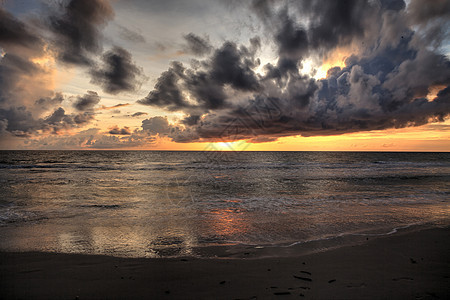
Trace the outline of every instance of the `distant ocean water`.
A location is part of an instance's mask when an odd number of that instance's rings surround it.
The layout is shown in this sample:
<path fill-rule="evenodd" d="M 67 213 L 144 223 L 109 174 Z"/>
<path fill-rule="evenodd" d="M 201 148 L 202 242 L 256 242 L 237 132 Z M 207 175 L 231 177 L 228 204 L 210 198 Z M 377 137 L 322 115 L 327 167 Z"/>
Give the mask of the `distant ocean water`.
<path fill-rule="evenodd" d="M 196 247 L 240 244 L 256 246 L 280 245 L 284 246 L 345 235 L 372 234 L 388 234 L 396 228 L 419 224 L 450 225 L 450 153 L 300 152 L 198 152 L 130 151 L 0 151 L 0 251 L 46 251 L 70 253 L 103 254 L 119 256 L 148 257 L 195 255 Z"/>

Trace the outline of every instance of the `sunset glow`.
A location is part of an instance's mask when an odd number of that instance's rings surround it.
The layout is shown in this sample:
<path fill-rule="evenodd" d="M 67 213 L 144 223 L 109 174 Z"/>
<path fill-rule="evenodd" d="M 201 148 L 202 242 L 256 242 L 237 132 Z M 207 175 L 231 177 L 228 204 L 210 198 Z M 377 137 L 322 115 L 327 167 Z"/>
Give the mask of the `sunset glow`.
<path fill-rule="evenodd" d="M 212 2 L 206 5 L 200 2 L 156 4 L 143 1 L 65 0 L 59 6 L 55 3 L 7 0 L 0 4 L 1 26 L 6 35 L 0 37 L 0 149 L 109 149 L 248 151 L 448 151 L 450 144 L 449 60 L 448 17 L 440 13 L 439 1 L 429 7 L 429 16 L 418 10 L 420 0 L 389 4 L 379 1 L 362 1 L 355 16 L 334 17 L 339 4 L 296 4 L 288 2 L 230 4 Z"/>

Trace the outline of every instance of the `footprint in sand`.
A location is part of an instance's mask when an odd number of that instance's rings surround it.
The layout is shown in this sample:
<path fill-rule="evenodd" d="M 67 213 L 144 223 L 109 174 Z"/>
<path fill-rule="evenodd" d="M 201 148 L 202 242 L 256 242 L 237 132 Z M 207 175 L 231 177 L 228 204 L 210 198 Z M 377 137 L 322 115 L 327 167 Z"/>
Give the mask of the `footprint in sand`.
<path fill-rule="evenodd" d="M 360 283 L 362 284 L 352 285 L 347 285 L 347 288 L 365 288 L 366 286 L 366 284 L 364 283 Z"/>
<path fill-rule="evenodd" d="M 394 278 L 391 280 L 396 281 L 406 280 L 409 281 L 413 281 L 413 278 L 409 277 L 400 277 L 398 278 Z"/>
<path fill-rule="evenodd" d="M 280 296 L 281 295 L 289 295 L 292 293 L 288 292 L 274 292 L 274 295 Z"/>
<path fill-rule="evenodd" d="M 310 278 L 305 277 L 294 275 L 293 276 L 294 278 L 299 279 L 305 281 L 311 282 L 313 280 Z"/>
<path fill-rule="evenodd" d="M 311 276 L 313 274 L 311 272 L 305 271 L 300 271 L 300 273 L 303 273 Z"/>

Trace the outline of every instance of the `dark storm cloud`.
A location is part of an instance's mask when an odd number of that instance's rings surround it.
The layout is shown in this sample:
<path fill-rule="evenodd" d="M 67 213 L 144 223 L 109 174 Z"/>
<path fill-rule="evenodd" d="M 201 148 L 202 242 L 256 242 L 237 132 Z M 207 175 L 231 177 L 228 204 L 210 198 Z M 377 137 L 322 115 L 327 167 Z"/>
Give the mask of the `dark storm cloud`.
<path fill-rule="evenodd" d="M 212 51 L 212 47 L 210 44 L 208 39 L 205 39 L 192 33 L 190 33 L 186 35 L 185 34 L 184 38 L 187 44 L 184 48 L 184 50 L 188 53 L 193 54 L 199 56 L 203 56 L 210 53 Z"/>
<path fill-rule="evenodd" d="M 29 136 L 38 133 L 38 131 L 57 133 L 64 130 L 68 130 L 82 126 L 94 120 L 94 114 L 90 112 L 86 112 L 77 114 L 66 114 L 64 109 L 60 107 L 52 112 L 48 117 L 36 119 L 26 107 L 20 106 L 22 107 L 11 107 L 7 109 L 0 109 L 0 119 L 4 125 L 6 125 L 5 131 L 13 135 L 20 137 Z"/>
<path fill-rule="evenodd" d="M 18 83 L 22 77 L 32 75 L 37 75 L 41 70 L 41 68 L 32 62 L 25 58 L 12 54 L 8 53 L 2 58 L 0 58 L 0 104 L 7 102 L 12 102 L 11 99 L 16 99 L 15 94 L 20 88 L 18 85 Z"/>
<path fill-rule="evenodd" d="M 132 117 L 137 117 L 145 115 L 148 115 L 148 113 L 142 112 L 137 112 L 130 115 Z"/>
<path fill-rule="evenodd" d="M 45 119 L 48 124 L 53 125 L 61 123 L 63 120 L 66 121 L 67 121 L 67 117 L 64 109 L 60 107 L 56 110 L 50 116 Z"/>
<path fill-rule="evenodd" d="M 25 107 L 12 107 L 8 109 L 0 109 L 0 120 L 6 120 L 7 124 L 6 131 L 7 131 L 13 134 L 20 133 L 31 132 L 42 127 L 39 121 L 34 119 L 31 114 L 31 112 L 27 111 Z"/>
<path fill-rule="evenodd" d="M 18 53 L 13 53 L 16 47 L 35 48 L 39 48 L 39 53 L 42 49 L 42 41 L 31 33 L 25 23 L 18 20 L 0 7 L 0 49 L 3 57 L 0 57 L 0 97 L 5 98 L 11 86 L 14 86 L 18 78 L 24 73 L 33 73 L 38 70 L 38 66 L 37 66 L 29 60 L 29 54 L 25 56 Z"/>
<path fill-rule="evenodd" d="M 290 3 L 260 0 L 253 2 L 253 7 L 265 25 L 266 31 L 271 38 L 279 55 L 277 62 L 263 66 L 264 74 L 256 74 L 255 69 L 260 65 L 256 56 L 258 45 L 246 47 L 227 42 L 213 51 L 209 57 L 197 63 L 197 67 L 187 68 L 180 63 L 173 63 L 171 68 L 161 75 L 153 91 L 139 103 L 185 112 L 188 116 L 180 122 L 185 128 L 177 128 L 164 121 L 163 132 L 176 142 L 207 141 L 228 141 L 246 139 L 256 142 L 271 141 L 279 137 L 298 135 L 308 136 L 319 135 L 334 135 L 353 132 L 415 126 L 442 121 L 450 115 L 450 63 L 447 57 L 428 47 L 429 42 L 439 44 L 441 37 L 434 35 L 429 26 L 414 28 L 409 26 L 427 18 L 440 25 L 446 6 L 439 2 L 424 12 L 414 13 L 416 2 L 408 9 L 403 1 L 300 1 Z M 317 80 L 300 72 L 306 58 L 325 59 L 336 49 L 356 44 L 360 46 L 357 51 L 347 57 L 344 68 L 336 67 L 329 70 L 326 79 Z M 431 102 L 426 98 L 429 92 L 438 85 L 441 90 Z M 143 127 L 149 126 L 147 120 Z M 309 21 L 301 23 L 304 18 Z"/>
<path fill-rule="evenodd" d="M 55 93 L 47 89 L 44 82 L 40 82 L 40 78 L 45 78 L 49 72 L 42 66 L 32 61 L 44 55 L 44 40 L 25 23 L 16 19 L 8 13 L 0 9 L 0 45 L 6 53 L 0 59 L 0 118 L 3 132 L 18 137 L 27 137 L 40 132 L 51 132 L 55 133 L 63 130 L 77 127 L 81 124 L 87 123 L 93 120 L 93 115 L 77 114 L 67 115 L 63 108 L 59 107 L 64 99 L 62 93 Z M 40 115 L 51 110 L 48 116 L 41 119 Z"/>
<path fill-rule="evenodd" d="M 92 91 L 88 91 L 85 95 L 81 96 L 77 96 L 75 102 L 73 103 L 73 107 L 80 111 L 92 111 L 95 105 L 96 105 L 100 102 L 100 98 L 97 93 Z"/>
<path fill-rule="evenodd" d="M 38 49 L 42 49 L 43 45 L 43 41 L 36 35 L 32 33 L 29 27 L 24 23 L 18 20 L 13 16 L 9 13 L 5 11 L 0 7 L 0 44 L 2 47 L 6 47 L 9 45 L 18 45 L 29 48 Z"/>
<path fill-rule="evenodd" d="M 131 131 L 130 131 L 129 127 L 119 128 L 117 125 L 110 128 L 109 134 L 118 135 L 131 135 Z"/>
<path fill-rule="evenodd" d="M 102 61 L 103 63 L 102 68 L 91 70 L 91 82 L 102 87 L 103 91 L 112 94 L 117 94 L 121 92 L 128 91 L 128 92 L 135 91 L 139 88 L 145 78 L 142 68 L 136 66 L 132 59 L 131 53 L 120 47 L 114 47 L 113 49 L 105 53 L 102 57 Z"/>
<path fill-rule="evenodd" d="M 112 19 L 114 12 L 108 1 L 104 0 L 72 0 L 61 3 L 60 9 L 63 13 L 50 16 L 49 27 L 56 35 L 55 46 L 59 51 L 58 55 L 61 60 L 68 63 L 84 65 L 91 64 L 91 60 L 90 55 L 99 53 L 102 49 L 101 42 L 102 37 L 99 29 Z"/>
<path fill-rule="evenodd" d="M 195 125 L 200 121 L 200 117 L 202 116 L 196 115 L 190 115 L 182 120 L 181 123 L 186 125 L 191 126 Z"/>
<path fill-rule="evenodd" d="M 138 103 L 160 107 L 173 111 L 180 110 L 191 111 L 206 111 L 212 109 L 218 109 L 226 106 L 226 86 L 241 92 L 252 92 L 259 89 L 259 80 L 254 69 L 260 63 L 253 58 L 259 44 L 256 39 L 253 39 L 249 48 L 243 46 L 239 47 L 234 43 L 230 42 L 226 42 L 219 48 L 214 51 L 209 59 L 202 61 L 200 68 L 185 68 L 182 63 L 178 62 L 172 63 L 171 67 L 159 77 L 154 89 L 146 98 L 138 101 Z M 190 97 L 191 101 L 186 98 L 187 93 Z"/>
<path fill-rule="evenodd" d="M 139 103 L 172 111 L 180 111 L 186 114 L 179 127 L 170 124 L 166 118 L 156 117 L 143 120 L 141 132 L 105 139 L 97 145 L 108 147 L 129 137 L 129 145 L 143 141 L 154 135 L 167 136 L 178 142 L 206 140 L 230 140 L 248 139 L 254 142 L 272 141 L 278 137 L 296 135 L 332 135 L 352 132 L 423 125 L 433 121 L 442 121 L 449 116 L 450 64 L 448 57 L 441 55 L 443 42 L 448 42 L 450 7 L 448 1 L 411 0 L 408 6 L 401 0 L 356 0 L 334 1 L 304 0 L 300 1 L 256 0 L 250 6 L 262 24 L 264 46 L 273 49 L 278 57 L 262 67 L 258 56 L 262 41 L 255 37 L 245 46 L 226 40 L 220 47 L 213 47 L 203 33 L 191 33 L 184 36 L 185 52 L 197 56 L 197 60 L 189 66 L 175 61 L 159 76 L 153 89 Z M 46 24 L 53 42 L 48 45 L 48 53 L 43 51 L 48 32 L 42 35 L 37 34 L 35 29 L 0 8 L 0 132 L 24 137 L 43 132 L 56 133 L 85 125 L 95 119 L 94 109 L 101 99 L 94 91 L 75 98 L 73 105 L 77 113 L 67 113 L 61 106 L 65 97 L 44 88 L 35 93 L 36 85 L 46 72 L 44 67 L 33 60 L 46 54 L 56 54 L 61 61 L 86 67 L 94 84 L 100 85 L 105 92 L 113 94 L 137 90 L 144 79 L 142 69 L 133 61 L 128 50 L 117 47 L 103 53 L 101 29 L 113 18 L 112 8 L 106 0 L 66 0 L 59 3 L 58 10 L 51 12 Z M 337 49 L 348 53 L 344 66 L 330 69 L 325 79 L 318 80 L 301 71 L 307 60 L 322 61 L 332 57 Z M 153 1 L 156 10 L 175 12 L 180 7 L 195 11 L 203 7 L 201 2 L 171 1 Z M 119 26 L 121 38 L 142 43 L 142 35 Z M 114 127 L 110 130 L 118 135 L 126 132 L 127 128 Z M 426 96 L 437 89 L 441 90 L 431 102 Z M 138 111 L 130 116 L 135 117 L 146 114 Z M 248 2 L 241 4 L 235 3 L 240 8 L 248 6 Z M 139 0 L 143 7 L 149 2 Z M 118 2 L 118 6 L 130 4 Z"/>
<path fill-rule="evenodd" d="M 46 110 L 51 110 L 60 103 L 35 103 L 37 97 L 50 99 L 54 93 L 45 83 L 49 76 L 49 71 L 47 67 L 35 62 L 35 59 L 40 58 L 46 54 L 44 40 L 37 31 L 38 30 L 25 22 L 17 19 L 9 13 L 0 8 L 0 107 L 7 109 L 10 107 L 29 107 L 32 112 L 37 115 Z"/>
<path fill-rule="evenodd" d="M 252 68 L 257 67 L 257 63 L 251 59 L 252 54 L 247 48 L 243 47 L 239 49 L 236 44 L 227 41 L 220 49 L 216 50 L 213 56 L 210 68 L 211 68 L 210 75 L 213 80 L 219 84 L 228 84 L 232 87 L 238 90 L 249 91 L 254 91 L 258 89 L 259 85 L 257 77 Z"/>
<path fill-rule="evenodd" d="M 91 121 L 95 120 L 95 114 L 91 112 L 82 112 L 84 113 L 80 113 L 71 115 L 75 124 L 80 125 L 86 124 L 91 122 Z"/>
<path fill-rule="evenodd" d="M 412 22 L 417 23 L 425 23 L 432 19 L 441 18 L 448 18 L 450 15 L 450 2 L 445 0 L 428 1 L 426 0 L 411 0 L 408 10 Z"/>
<path fill-rule="evenodd" d="M 155 134 L 163 135 L 167 134 L 171 131 L 171 127 L 168 122 L 167 118 L 158 116 L 157 117 L 153 117 L 142 121 L 142 129 L 152 135 L 157 135 Z"/>
<path fill-rule="evenodd" d="M 312 23 L 309 26 L 309 37 L 311 46 L 316 49 L 321 49 L 333 47 L 340 45 L 346 45 L 356 38 L 361 38 L 367 30 L 373 15 L 377 11 L 377 7 L 368 1 L 352 0 L 346 1 L 302 1 L 301 8 L 309 18 Z"/>
<path fill-rule="evenodd" d="M 47 117 L 43 119 L 38 120 L 40 128 L 32 128 L 35 130 L 39 129 L 43 131 L 54 133 L 56 134 L 62 131 L 68 130 L 81 127 L 89 123 L 95 119 L 95 115 L 91 112 L 86 112 L 75 114 L 67 114 L 63 108 L 60 107 Z M 33 130 L 29 130 L 31 134 Z"/>
<path fill-rule="evenodd" d="M 61 104 L 64 99 L 64 97 L 62 93 L 57 93 L 53 96 L 55 97 L 44 97 L 39 99 L 35 101 L 35 105 L 37 106 L 46 108 L 51 107 L 57 106 Z"/>
<path fill-rule="evenodd" d="M 279 54 L 283 57 L 297 58 L 298 59 L 302 57 L 307 54 L 309 43 L 306 31 L 298 25 L 289 17 L 285 11 L 279 15 L 281 25 L 279 29 L 275 34 L 275 41 L 278 46 Z"/>
<path fill-rule="evenodd" d="M 406 6 L 405 2 L 402 0 L 381 0 L 380 3 L 384 9 L 389 10 L 395 11 L 399 11 L 403 10 Z"/>
<path fill-rule="evenodd" d="M 39 120 L 43 124 L 41 129 L 45 130 L 52 129 L 55 133 L 63 129 L 67 130 L 72 128 L 76 128 L 80 125 L 83 125 L 89 123 L 94 120 L 94 114 L 91 112 L 85 112 L 81 113 L 71 114 L 70 115 L 66 114 L 64 109 L 60 107 L 54 111 L 51 115 L 44 119 Z"/>
<path fill-rule="evenodd" d="M 429 43 L 432 47 L 439 47 L 445 41 L 450 42 L 450 2 L 443 0 L 431 1 L 413 0 L 408 7 L 408 21 L 412 24 L 419 26 L 422 32 L 422 37 L 425 43 Z"/>
<path fill-rule="evenodd" d="M 55 55 L 59 61 L 94 68 L 96 59 L 102 50 L 103 39 L 101 31 L 114 14 L 108 0 L 65 0 L 57 3 L 47 11 L 47 15 L 40 20 L 35 17 L 19 20 L 9 13 L 0 8 L 0 134 L 19 137 L 30 137 L 50 133 L 57 134 L 82 127 L 95 120 L 94 107 L 101 101 L 96 92 L 89 92 L 85 95 L 76 97 L 72 106 L 79 112 L 69 113 L 62 107 L 64 96 L 51 90 L 49 83 L 53 76 L 48 66 L 41 63 L 41 59 Z M 95 83 L 100 84 L 105 91 L 112 93 L 123 91 L 135 91 L 143 78 L 141 69 L 134 64 L 128 52 L 119 48 L 115 48 L 102 56 L 104 65 L 92 72 L 97 76 Z M 120 133 L 125 134 L 126 128 L 122 128 Z"/>
<path fill-rule="evenodd" d="M 174 111 L 182 109 L 191 106 L 185 99 L 181 91 L 182 87 L 180 87 L 178 83 L 183 76 L 184 78 L 184 68 L 181 63 L 175 62 L 169 69 L 160 75 L 154 88 L 154 90 L 149 93 L 147 97 L 137 101 L 141 104 L 155 106 L 164 108 L 168 110 Z"/>

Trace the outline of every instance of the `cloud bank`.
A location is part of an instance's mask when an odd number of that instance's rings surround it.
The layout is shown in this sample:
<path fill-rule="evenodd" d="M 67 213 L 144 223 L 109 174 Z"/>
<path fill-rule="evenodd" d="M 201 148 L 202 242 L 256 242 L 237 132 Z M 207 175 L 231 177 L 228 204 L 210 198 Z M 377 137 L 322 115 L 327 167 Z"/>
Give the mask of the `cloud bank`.
<path fill-rule="evenodd" d="M 186 129 L 167 134 L 176 142 L 187 142 L 212 140 L 273 139 L 278 137 L 300 135 L 304 136 L 335 135 L 353 132 L 408 127 L 443 121 L 450 114 L 450 63 L 447 57 L 436 50 L 449 32 L 442 28 L 449 28 L 450 8 L 444 1 L 428 2 L 413 0 L 408 7 L 403 1 L 300 1 L 292 2 L 261 0 L 252 2 L 250 8 L 258 17 L 279 55 L 275 62 L 261 66 L 257 55 L 261 45 L 260 38 L 254 37 L 246 46 L 227 41 L 212 51 L 210 56 L 190 66 L 175 61 L 159 78 L 153 90 L 139 103 L 172 111 L 181 111 L 189 116 L 182 121 Z M 356 45 L 357 51 L 348 52 L 344 66 L 330 69 L 325 79 L 316 79 L 303 72 L 303 64 L 308 60 L 326 60 L 339 50 L 352 48 Z M 434 87 L 440 87 L 435 98 L 428 100 L 427 96 Z M 192 34 L 185 37 L 194 45 L 202 45 Z M 199 49 L 194 54 L 207 54 Z M 442 33 L 436 35 L 437 27 Z"/>
<path fill-rule="evenodd" d="M 114 17 L 114 11 L 108 0 L 69 0 L 47 5 L 45 13 L 20 20 L 0 6 L 0 104 L 1 144 L 11 137 L 27 137 L 43 135 L 68 133 L 73 129 L 79 129 L 95 120 L 94 108 L 101 100 L 96 91 L 89 91 L 84 95 L 68 97 L 53 89 L 54 71 L 58 63 L 66 67 L 78 67 L 84 69 L 91 77 L 91 82 L 102 88 L 104 92 L 115 95 L 122 92 L 132 92 L 139 88 L 141 83 L 147 79 L 143 73 L 142 69 L 135 64 L 130 53 L 125 49 L 115 46 L 102 54 L 104 38 L 102 30 Z M 63 107 L 65 102 L 72 102 L 71 107 Z M 67 113 L 67 109 L 75 111 Z"/>
<path fill-rule="evenodd" d="M 123 124 L 103 129 L 83 129 L 100 117 L 101 111 L 135 104 L 102 105 L 98 91 L 89 89 L 77 95 L 66 95 L 55 89 L 53 79 L 56 66 L 80 69 L 100 91 L 112 95 L 135 95 L 147 80 L 143 68 L 124 44 L 115 45 L 113 37 L 105 37 L 105 29 L 115 19 L 114 3 L 106 0 L 65 0 L 48 4 L 44 14 L 18 17 L 0 7 L 0 144 L 12 137 L 28 139 L 30 148 L 45 144 L 51 148 L 63 147 L 62 143 L 94 148 L 137 147 L 154 143 L 159 138 L 168 138 L 181 143 L 191 142 L 248 140 L 252 142 L 265 142 L 288 136 L 321 136 L 416 126 L 447 120 L 450 113 L 450 60 L 441 50 L 450 44 L 450 6 L 447 1 L 412 0 L 407 4 L 402 0 L 297 1 L 257 0 L 246 2 L 227 1 L 231 13 L 246 11 L 256 33 L 245 42 L 235 36 L 215 38 L 203 32 L 179 32 L 177 59 L 166 66 L 166 70 L 151 77 L 153 85 L 145 97 L 136 97 L 136 104 L 170 113 L 182 113 L 182 117 L 176 122 L 135 109 L 122 116 L 131 121 L 144 117 L 140 128 L 133 130 Z M 141 45 L 144 53 L 148 37 L 116 23 L 120 40 Z M 173 11 L 177 3 L 170 1 L 163 4 L 153 1 L 147 5 L 162 11 Z M 308 69 L 308 65 L 323 64 L 330 67 L 321 79 Z M 73 133 L 74 138 L 62 138 Z"/>

